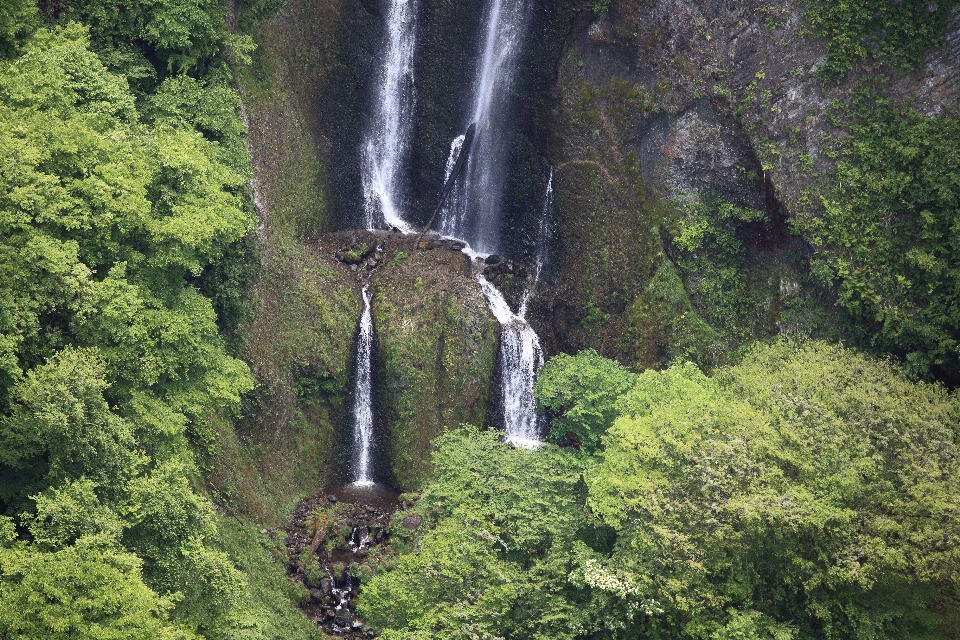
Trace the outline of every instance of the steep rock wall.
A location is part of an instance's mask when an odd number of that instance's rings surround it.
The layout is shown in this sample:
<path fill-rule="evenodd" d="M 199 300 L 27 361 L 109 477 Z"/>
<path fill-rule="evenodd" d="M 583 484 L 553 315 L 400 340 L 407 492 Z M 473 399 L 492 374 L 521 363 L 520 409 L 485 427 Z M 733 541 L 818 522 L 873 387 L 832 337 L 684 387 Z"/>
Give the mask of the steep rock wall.
<path fill-rule="evenodd" d="M 891 77 L 885 92 L 900 104 L 911 104 L 928 114 L 957 111 L 957 64 L 960 41 L 956 11 L 945 48 L 930 51 L 921 70 L 912 73 L 860 63 L 842 83 L 824 83 L 816 72 L 827 55 L 826 44 L 805 32 L 802 2 L 631 0 L 612 0 L 607 11 L 582 28 L 560 58 L 542 151 L 556 167 L 556 235 L 551 272 L 534 308 L 537 325 L 551 351 L 571 351 L 590 346 L 621 360 L 649 366 L 683 354 L 709 365 L 718 353 L 732 351 L 746 339 L 787 331 L 843 338 L 843 312 L 832 305 L 836 292 L 816 287 L 806 276 L 810 251 L 803 239 L 790 233 L 788 219 L 815 214 L 819 194 L 833 167 L 836 146 L 846 133 L 829 115 L 830 104 L 849 102 L 859 79 L 882 72 Z M 738 224 L 735 235 L 744 244 L 737 294 L 716 290 L 716 280 L 701 272 L 684 272 L 681 290 L 677 279 L 665 276 L 678 261 L 674 239 L 692 209 L 711 198 L 764 212 L 765 220 Z"/>
<path fill-rule="evenodd" d="M 499 326 L 488 309 L 480 285 L 472 278 L 468 256 L 440 249 L 415 251 L 409 257 L 389 260 L 386 267 L 375 272 L 372 279 L 377 361 L 375 376 L 382 413 L 389 439 L 389 461 L 395 484 L 406 489 L 418 488 L 429 476 L 431 440 L 445 430 L 465 423 L 483 425 L 493 376 L 499 335 Z"/>

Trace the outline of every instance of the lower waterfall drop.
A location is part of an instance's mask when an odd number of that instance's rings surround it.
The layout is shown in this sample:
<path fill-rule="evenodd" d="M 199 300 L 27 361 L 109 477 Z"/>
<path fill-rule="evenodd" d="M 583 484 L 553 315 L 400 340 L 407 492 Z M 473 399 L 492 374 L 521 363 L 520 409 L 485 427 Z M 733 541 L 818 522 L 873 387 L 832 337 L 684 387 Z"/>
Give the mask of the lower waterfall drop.
<path fill-rule="evenodd" d="M 354 416 L 353 433 L 354 439 L 353 462 L 353 484 L 357 486 L 374 486 L 371 458 L 373 431 L 372 383 L 371 367 L 373 328 L 369 285 L 364 285 L 362 289 L 364 308 L 361 318 L 357 342 L 356 367 L 354 398 Z"/>
<path fill-rule="evenodd" d="M 481 274 L 477 274 L 477 278 L 487 299 L 489 307 L 502 328 L 499 360 L 506 440 L 516 446 L 534 448 L 540 445 L 540 426 L 541 418 L 534 410 L 533 386 L 537 372 L 544 362 L 543 353 L 538 336 L 523 316 L 524 308 L 519 314 L 514 314 L 500 291 Z"/>

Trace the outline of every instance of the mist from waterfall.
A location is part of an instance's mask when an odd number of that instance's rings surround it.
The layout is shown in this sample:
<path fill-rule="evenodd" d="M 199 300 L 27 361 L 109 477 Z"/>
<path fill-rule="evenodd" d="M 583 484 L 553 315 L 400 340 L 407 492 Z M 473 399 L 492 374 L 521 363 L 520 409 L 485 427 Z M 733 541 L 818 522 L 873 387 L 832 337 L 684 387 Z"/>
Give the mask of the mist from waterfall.
<path fill-rule="evenodd" d="M 363 154 L 364 223 L 368 229 L 396 227 L 405 232 L 413 232 L 413 227 L 404 220 L 402 172 L 411 137 L 415 100 L 413 64 L 416 29 L 416 0 L 391 0 L 387 20 L 387 45 L 382 67 L 378 72 L 376 97 L 373 104 L 373 116 L 369 126 Z"/>
<path fill-rule="evenodd" d="M 353 484 L 360 486 L 370 486 L 374 485 L 372 465 L 373 415 L 371 361 L 372 357 L 373 327 L 371 309 L 371 296 L 369 285 L 365 285 L 362 290 L 364 309 L 361 317 L 357 339 L 355 381 L 353 415 L 353 437 L 354 443 L 352 460 Z"/>

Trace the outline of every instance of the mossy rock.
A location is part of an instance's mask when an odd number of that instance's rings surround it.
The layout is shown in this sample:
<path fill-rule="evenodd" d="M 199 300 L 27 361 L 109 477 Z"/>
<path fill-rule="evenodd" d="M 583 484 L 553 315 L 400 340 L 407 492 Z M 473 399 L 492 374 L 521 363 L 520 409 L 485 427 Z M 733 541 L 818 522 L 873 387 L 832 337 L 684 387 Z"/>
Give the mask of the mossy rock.
<path fill-rule="evenodd" d="M 375 273 L 373 279 L 375 296 L 372 305 L 377 342 L 376 380 L 380 383 L 380 400 L 388 426 L 391 468 L 396 486 L 406 490 L 419 488 L 429 474 L 431 440 L 446 429 L 465 423 L 483 424 L 495 363 L 500 328 L 488 309 L 479 284 L 470 277 L 468 259 L 464 254 L 438 249 L 430 251 L 414 251 L 406 260 L 390 262 L 390 266 Z"/>
<path fill-rule="evenodd" d="M 324 484 L 333 470 L 334 436 L 347 419 L 347 394 L 356 324 L 362 308 L 359 292 L 329 258 L 322 257 L 311 247 L 274 237 L 271 249 L 266 253 L 258 281 L 252 292 L 255 317 L 246 333 L 241 357 L 250 365 L 258 389 L 246 399 L 245 416 L 236 429 L 220 428 L 219 452 L 212 462 L 211 481 L 234 510 L 253 515 L 262 523 L 277 523 L 298 498 Z"/>

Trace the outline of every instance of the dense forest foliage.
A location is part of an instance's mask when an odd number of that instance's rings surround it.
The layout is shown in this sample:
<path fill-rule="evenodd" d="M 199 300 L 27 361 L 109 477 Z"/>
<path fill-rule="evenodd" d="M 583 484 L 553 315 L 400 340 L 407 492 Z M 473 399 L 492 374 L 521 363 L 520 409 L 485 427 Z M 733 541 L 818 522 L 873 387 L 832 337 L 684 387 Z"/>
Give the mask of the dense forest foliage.
<path fill-rule="evenodd" d="M 139 3 L 43 3 L 14 1 L 0 10 L 0 371 L 0 638 L 172 638 L 237 636 L 271 637 L 309 627 L 291 605 L 292 588 L 271 565 L 262 540 L 216 514 L 204 491 L 198 466 L 214 443 L 213 424 L 233 417 L 252 382 L 247 365 L 227 354 L 224 338 L 243 318 L 241 298 L 254 264 L 248 249 L 254 218 L 248 192 L 250 164 L 227 60 L 236 62 L 249 46 L 226 32 L 223 6 L 213 1 Z"/>
<path fill-rule="evenodd" d="M 526 451 L 499 443 L 496 434 L 465 427 L 440 437 L 434 457 L 435 476 L 413 509 L 425 523 L 412 533 L 401 526 L 405 511 L 395 519 L 396 553 L 361 591 L 361 612 L 389 638 L 634 638 L 669 639 L 952 638 L 958 623 L 960 552 L 960 462 L 957 437 L 960 398 L 938 386 L 909 381 L 897 367 L 827 343 L 780 343 L 752 348 L 739 365 L 717 370 L 710 378 L 690 363 L 636 375 L 590 352 L 552 359 L 537 381 L 538 401 L 555 415 L 551 440 L 585 446 Z"/>
<path fill-rule="evenodd" d="M 853 102 L 835 105 L 830 115 L 845 134 L 830 147 L 832 167 L 817 185 L 811 212 L 788 223 L 810 247 L 808 278 L 842 309 L 853 347 L 799 339 L 758 344 L 745 318 L 756 313 L 744 272 L 743 225 L 764 222 L 766 212 L 709 198 L 692 205 L 653 269 L 644 316 L 672 325 L 672 365 L 661 371 L 634 371 L 591 350 L 550 359 L 536 381 L 538 408 L 549 418 L 548 444 L 530 452 L 501 443 L 499 433 L 462 425 L 435 440 L 432 477 L 393 522 L 389 554 L 364 581 L 358 611 L 385 638 L 630 638 L 710 640 L 956 638 L 960 628 L 960 396 L 942 385 L 960 382 L 960 120 L 949 114 L 929 115 L 884 96 L 885 71 L 916 67 L 941 39 L 956 1 L 806 0 L 808 32 L 828 42 L 818 80 L 839 83 L 860 63 L 882 70 L 856 83 Z M 144 0 L 0 0 L 0 638 L 312 638 L 321 634 L 295 607 L 305 590 L 284 575 L 285 548 L 238 515 L 214 505 L 204 479 L 221 430 L 231 430 L 255 381 L 238 354 L 250 313 L 247 293 L 258 269 L 249 154 L 234 77 L 255 46 L 243 30 L 283 6 L 283 0 Z M 413 514 L 422 522 L 412 530 L 401 523 Z M 698 357 L 722 347 L 724 357 Z"/>

